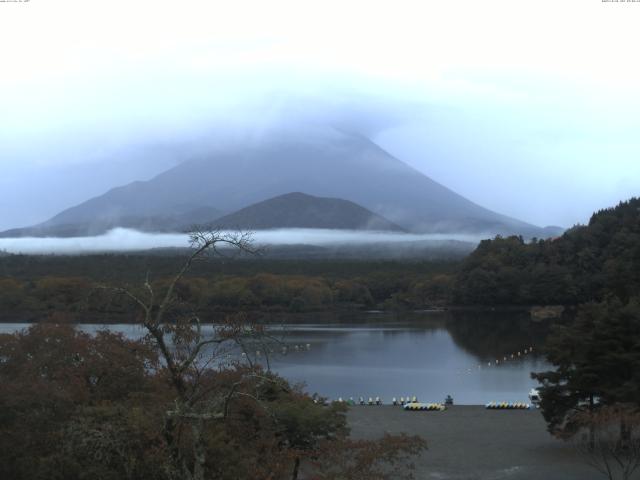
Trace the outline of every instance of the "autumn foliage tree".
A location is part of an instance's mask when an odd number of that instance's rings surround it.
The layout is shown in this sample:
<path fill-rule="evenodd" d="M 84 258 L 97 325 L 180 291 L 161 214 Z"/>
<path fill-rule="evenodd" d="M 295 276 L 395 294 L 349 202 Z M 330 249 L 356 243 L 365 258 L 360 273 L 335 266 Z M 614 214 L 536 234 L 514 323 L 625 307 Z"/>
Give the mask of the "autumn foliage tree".
<path fill-rule="evenodd" d="M 12 335 L 0 335 L 0 449 L 2 456 L 0 478 L 82 478 L 73 457 L 64 453 L 65 446 L 70 437 L 65 433 L 78 418 L 79 407 L 86 413 L 101 409 L 105 412 L 110 411 L 116 403 L 122 407 L 139 404 L 140 398 L 151 395 L 155 388 L 151 373 L 157 361 L 155 352 L 142 343 L 128 340 L 119 334 L 103 331 L 94 336 L 80 332 L 70 325 L 39 324 Z M 140 457 L 141 467 L 150 456 L 144 455 Z"/>

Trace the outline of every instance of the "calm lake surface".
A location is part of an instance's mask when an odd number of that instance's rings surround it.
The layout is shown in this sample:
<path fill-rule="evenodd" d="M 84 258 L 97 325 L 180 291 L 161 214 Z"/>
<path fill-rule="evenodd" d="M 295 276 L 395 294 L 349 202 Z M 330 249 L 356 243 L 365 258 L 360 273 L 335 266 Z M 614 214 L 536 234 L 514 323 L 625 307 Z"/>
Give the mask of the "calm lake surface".
<path fill-rule="evenodd" d="M 527 401 L 527 393 L 537 383 L 530 378 L 530 372 L 544 370 L 549 367 L 538 353 L 545 336 L 545 327 L 531 322 L 527 315 L 511 313 L 469 313 L 427 312 L 395 315 L 383 314 L 345 315 L 328 318 L 324 314 L 319 322 L 310 315 L 293 323 L 276 324 L 272 328 L 272 334 L 280 341 L 268 357 L 271 368 L 292 382 L 305 382 L 307 391 L 331 398 L 381 397 L 387 403 L 394 397 L 417 395 L 419 400 L 429 402 L 441 401 L 450 393 L 458 404 L 480 404 L 492 401 Z M 123 332 L 134 339 L 144 334 L 139 326 L 122 324 L 110 325 L 84 324 L 78 327 L 90 333 L 105 328 Z M 28 324 L 0 324 L 0 332 L 9 333 L 29 326 Z M 265 364 L 264 346 L 262 351 L 256 358 Z"/>

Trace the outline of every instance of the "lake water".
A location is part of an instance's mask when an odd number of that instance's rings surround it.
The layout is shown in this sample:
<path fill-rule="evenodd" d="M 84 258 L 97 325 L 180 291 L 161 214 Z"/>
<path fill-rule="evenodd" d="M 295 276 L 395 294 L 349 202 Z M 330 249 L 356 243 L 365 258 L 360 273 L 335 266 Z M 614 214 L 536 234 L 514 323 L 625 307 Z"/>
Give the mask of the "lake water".
<path fill-rule="evenodd" d="M 380 314 L 342 316 L 327 320 L 325 315 L 321 324 L 308 316 L 294 324 L 285 323 L 274 326 L 272 332 L 282 342 L 268 358 L 271 368 L 292 382 L 305 382 L 307 391 L 331 398 L 381 397 L 387 403 L 394 397 L 417 396 L 420 401 L 432 402 L 441 401 L 449 393 L 458 404 L 480 404 L 492 401 L 527 401 L 527 393 L 537 383 L 530 378 L 530 372 L 546 370 L 548 366 L 538 352 L 544 339 L 545 328 L 518 314 L 428 312 L 419 314 L 392 315 Z M 123 331 L 128 337 L 140 337 L 143 332 L 139 326 L 123 325 L 108 325 L 111 330 Z M 0 332 L 8 333 L 27 326 L 23 324 L 0 324 Z M 96 331 L 104 325 L 80 325 L 83 330 Z M 264 353 L 259 358 L 264 363 Z"/>

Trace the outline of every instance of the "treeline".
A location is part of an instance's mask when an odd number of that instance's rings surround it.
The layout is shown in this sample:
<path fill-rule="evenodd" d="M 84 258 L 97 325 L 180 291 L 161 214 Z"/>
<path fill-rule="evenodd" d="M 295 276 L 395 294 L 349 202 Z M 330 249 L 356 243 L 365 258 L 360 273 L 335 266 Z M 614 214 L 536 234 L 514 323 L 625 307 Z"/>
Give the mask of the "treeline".
<path fill-rule="evenodd" d="M 7 277 L 29 279 L 47 276 L 64 277 L 85 277 L 95 280 L 104 281 L 115 280 L 123 282 L 138 281 L 147 272 L 156 277 L 160 277 L 174 274 L 183 264 L 186 257 L 192 252 L 188 249 L 164 249 L 155 253 L 151 251 L 140 253 L 112 253 L 81 255 L 32 255 L 12 254 L 0 257 L 0 277 Z M 409 274 L 427 274 L 453 271 L 458 262 L 453 260 L 396 260 L 346 259 L 342 260 L 320 259 L 274 259 L 258 255 L 254 256 L 233 256 L 229 258 L 211 257 L 205 261 L 200 261 L 191 267 L 188 276 L 210 277 L 214 275 L 237 276 L 249 276 L 261 273 L 270 273 L 276 275 L 288 275 L 321 276 L 333 279 L 338 278 L 350 278 L 381 273 L 393 276 Z"/>
<path fill-rule="evenodd" d="M 396 263 L 371 265 L 365 262 L 352 266 L 352 271 L 330 271 L 330 266 L 312 262 L 295 267 L 322 274 L 262 273 L 250 273 L 260 262 L 239 261 L 232 266 L 219 262 L 198 264 L 195 275 L 185 276 L 178 285 L 180 300 L 194 306 L 201 312 L 251 310 L 301 312 L 339 309 L 402 308 L 418 308 L 449 303 L 453 278 L 453 264 L 427 264 L 418 269 L 413 265 L 404 270 L 396 268 Z M 87 314 L 125 314 L 131 310 L 127 299 L 115 296 L 106 286 L 119 287 L 126 285 L 132 288 L 141 287 L 145 280 L 138 268 L 136 276 L 127 270 L 122 276 L 113 274 L 113 269 L 106 274 L 90 276 L 76 276 L 71 269 L 55 276 L 52 268 L 47 276 L 28 276 L 29 269 L 41 273 L 42 262 L 59 260 L 23 257 L 27 265 L 14 264 L 23 272 L 0 277 L 0 307 L 5 318 L 43 317 L 64 312 L 78 319 Z M 160 260 L 154 269 L 148 268 L 154 287 L 159 290 L 167 283 L 169 270 L 176 259 L 156 258 L 150 260 Z M 91 263 L 95 261 L 100 265 L 103 257 L 84 256 L 84 274 L 92 269 Z M 219 267 L 223 270 L 245 269 L 232 275 L 221 273 Z M 124 256 L 112 256 L 117 269 Z M 167 276 L 152 275 L 159 270 Z M 74 263 L 77 257 L 68 257 Z"/>
<path fill-rule="evenodd" d="M 508 304 L 516 305 L 545 304 L 575 305 L 613 295 L 625 301 L 638 293 L 640 286 L 640 199 L 634 198 L 615 207 L 599 211 L 592 216 L 588 225 L 574 227 L 557 239 L 525 241 L 520 237 L 497 238 L 483 241 L 473 253 L 463 261 L 456 278 L 453 294 L 453 303 L 462 304 L 491 305 Z"/>

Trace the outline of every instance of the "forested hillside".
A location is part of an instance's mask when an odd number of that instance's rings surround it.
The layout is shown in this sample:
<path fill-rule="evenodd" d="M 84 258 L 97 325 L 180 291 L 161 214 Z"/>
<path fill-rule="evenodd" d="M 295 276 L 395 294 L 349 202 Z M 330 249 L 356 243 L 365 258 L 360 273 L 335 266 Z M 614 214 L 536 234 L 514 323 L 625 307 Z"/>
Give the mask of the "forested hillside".
<path fill-rule="evenodd" d="M 615 207 L 596 212 L 586 226 L 577 226 L 569 230 L 559 238 L 526 242 L 520 237 L 498 238 L 481 242 L 477 249 L 463 262 L 454 287 L 454 304 L 575 304 L 602 299 L 610 294 L 626 300 L 638 293 L 640 286 L 640 198 L 634 198 Z"/>

